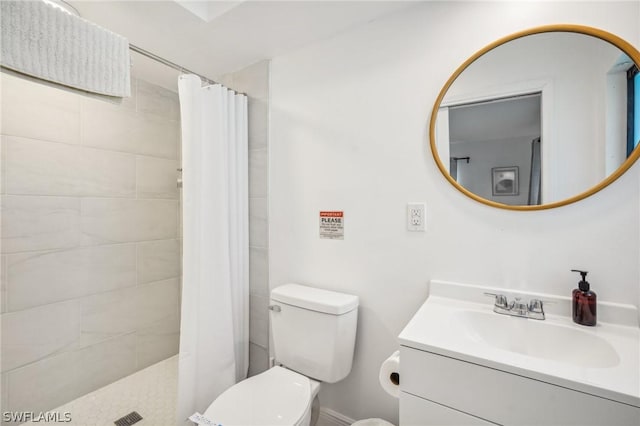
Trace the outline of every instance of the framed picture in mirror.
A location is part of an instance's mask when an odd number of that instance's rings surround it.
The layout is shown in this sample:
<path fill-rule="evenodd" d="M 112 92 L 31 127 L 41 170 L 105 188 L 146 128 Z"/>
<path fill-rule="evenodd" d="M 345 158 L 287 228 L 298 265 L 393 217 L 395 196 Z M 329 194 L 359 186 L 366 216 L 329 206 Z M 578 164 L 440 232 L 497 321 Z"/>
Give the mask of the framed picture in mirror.
<path fill-rule="evenodd" d="M 492 168 L 492 188 L 494 196 L 511 196 L 519 194 L 518 166 L 513 166 L 511 167 L 496 167 Z"/>

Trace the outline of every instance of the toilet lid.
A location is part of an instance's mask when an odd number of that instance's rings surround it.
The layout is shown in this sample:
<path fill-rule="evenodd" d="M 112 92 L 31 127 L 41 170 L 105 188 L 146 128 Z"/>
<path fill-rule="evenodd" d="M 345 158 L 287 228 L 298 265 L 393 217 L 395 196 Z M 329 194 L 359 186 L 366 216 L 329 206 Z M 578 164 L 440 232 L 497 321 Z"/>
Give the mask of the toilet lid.
<path fill-rule="evenodd" d="M 263 425 L 276 426 L 295 425 L 304 416 L 310 403 L 310 382 L 308 378 L 302 375 L 278 366 L 269 369 L 269 370 L 240 382 L 228 389 L 211 404 L 204 414 L 209 419 L 218 424 L 226 426 L 243 425 L 259 426 Z"/>

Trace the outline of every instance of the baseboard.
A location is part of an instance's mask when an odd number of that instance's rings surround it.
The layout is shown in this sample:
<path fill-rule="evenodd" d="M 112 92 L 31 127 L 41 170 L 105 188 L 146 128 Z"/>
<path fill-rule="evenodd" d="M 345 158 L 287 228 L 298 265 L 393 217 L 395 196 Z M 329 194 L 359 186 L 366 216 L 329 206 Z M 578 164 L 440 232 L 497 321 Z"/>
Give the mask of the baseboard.
<path fill-rule="evenodd" d="M 316 426 L 349 426 L 356 421 L 342 414 L 327 408 L 321 407 L 320 409 L 318 421 Z"/>

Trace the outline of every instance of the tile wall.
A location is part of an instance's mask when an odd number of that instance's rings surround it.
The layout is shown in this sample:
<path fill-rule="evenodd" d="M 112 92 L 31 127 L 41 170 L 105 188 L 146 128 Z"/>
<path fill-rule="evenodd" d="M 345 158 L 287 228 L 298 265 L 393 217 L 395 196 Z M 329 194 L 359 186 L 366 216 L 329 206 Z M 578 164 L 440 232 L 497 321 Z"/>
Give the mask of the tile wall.
<path fill-rule="evenodd" d="M 254 375 L 268 369 L 269 347 L 268 299 L 269 292 L 268 271 L 268 130 L 269 108 L 269 73 L 270 61 L 264 60 L 234 73 L 223 76 L 221 80 L 223 84 L 248 96 L 249 135 L 249 208 L 250 222 L 249 226 L 250 248 L 250 358 L 249 375 Z"/>
<path fill-rule="evenodd" d="M 26 79 L 13 74 L 1 73 L 1 135 L 2 151 L 1 254 L 1 332 L 2 410 L 37 412 L 55 407 L 177 353 L 179 340 L 180 240 L 179 195 L 176 184 L 179 161 L 179 106 L 177 94 L 137 79 L 133 83 L 133 96 L 119 102 Z"/>

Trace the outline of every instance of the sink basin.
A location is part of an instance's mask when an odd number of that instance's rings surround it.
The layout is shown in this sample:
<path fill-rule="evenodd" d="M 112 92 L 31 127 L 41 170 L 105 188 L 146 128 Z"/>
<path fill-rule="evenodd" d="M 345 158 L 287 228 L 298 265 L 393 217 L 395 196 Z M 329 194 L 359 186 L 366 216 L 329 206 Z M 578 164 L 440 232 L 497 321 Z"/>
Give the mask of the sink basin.
<path fill-rule="evenodd" d="M 461 333 L 460 337 L 465 337 L 476 343 L 484 344 L 505 351 L 513 352 L 537 358 L 570 364 L 574 366 L 594 368 L 607 368 L 614 367 L 619 364 L 620 359 L 614 347 L 605 340 L 595 334 L 571 327 L 540 321 L 498 314 L 493 312 L 475 311 L 457 311 L 451 315 L 452 327 Z"/>
<path fill-rule="evenodd" d="M 503 289 L 431 280 L 429 296 L 402 331 L 399 337 L 400 346 L 406 347 L 517 375 L 640 407 L 640 329 L 638 325 L 638 310 L 635 306 L 599 302 L 599 322 L 594 328 L 576 325 L 571 318 L 571 298 L 552 295 L 522 292 L 513 294 Z M 511 299 L 518 295 L 527 300 L 534 298 L 546 300 L 548 305 L 545 321 L 498 314 L 493 311 L 493 302 L 484 293 L 506 294 Z"/>

